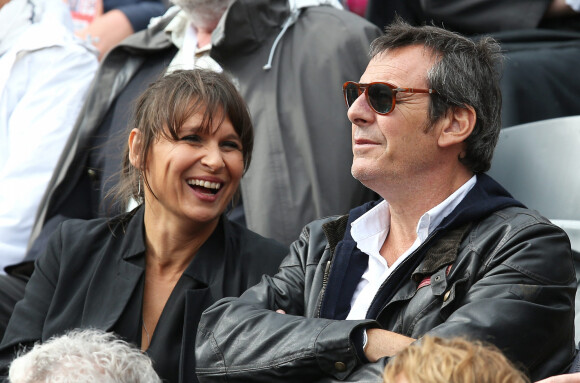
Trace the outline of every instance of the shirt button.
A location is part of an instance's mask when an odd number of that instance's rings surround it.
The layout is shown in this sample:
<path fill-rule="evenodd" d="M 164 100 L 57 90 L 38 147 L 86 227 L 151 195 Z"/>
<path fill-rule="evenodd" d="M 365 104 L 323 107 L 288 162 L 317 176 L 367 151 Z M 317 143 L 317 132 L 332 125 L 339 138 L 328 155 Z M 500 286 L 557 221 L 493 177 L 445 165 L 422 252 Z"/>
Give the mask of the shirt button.
<path fill-rule="evenodd" d="M 341 362 L 335 362 L 334 366 L 335 368 L 338 372 L 342 372 L 346 371 L 346 367 L 345 363 Z"/>
<path fill-rule="evenodd" d="M 448 299 L 450 295 L 450 290 L 448 291 L 444 294 L 443 300 L 445 303 Z"/>

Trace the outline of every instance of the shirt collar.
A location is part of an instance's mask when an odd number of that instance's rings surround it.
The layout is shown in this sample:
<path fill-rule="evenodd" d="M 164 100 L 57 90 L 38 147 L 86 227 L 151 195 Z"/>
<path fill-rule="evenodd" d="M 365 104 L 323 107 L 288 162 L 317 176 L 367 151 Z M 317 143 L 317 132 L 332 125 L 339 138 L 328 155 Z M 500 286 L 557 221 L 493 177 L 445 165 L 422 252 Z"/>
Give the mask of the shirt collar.
<path fill-rule="evenodd" d="M 190 22 L 185 12 L 183 11 L 179 11 L 176 16 L 172 19 L 166 27 L 165 26 L 164 32 L 178 49 L 181 49 L 185 38 L 186 32 L 190 24 Z"/>
<path fill-rule="evenodd" d="M 377 254 L 385 240 L 388 234 L 390 227 L 390 214 L 388 202 L 385 200 L 354 221 L 351 225 L 351 235 L 360 250 L 368 254 Z M 422 215 L 417 225 L 416 231 L 419 244 L 425 241 L 428 237 L 442 221 L 448 215 L 454 210 L 476 183 L 476 176 L 474 175 L 465 183 L 446 199 Z"/>
<path fill-rule="evenodd" d="M 200 48 L 197 47 L 198 40 L 196 32 L 189 19 L 184 11 L 179 11 L 177 14 L 165 28 L 164 32 L 178 49 L 178 51 L 171 62 L 167 70 L 167 74 L 179 69 L 192 69 L 196 67 L 204 68 L 213 70 L 217 72 L 222 72 L 221 66 L 214 60 L 209 55 L 212 45 L 208 44 Z"/>

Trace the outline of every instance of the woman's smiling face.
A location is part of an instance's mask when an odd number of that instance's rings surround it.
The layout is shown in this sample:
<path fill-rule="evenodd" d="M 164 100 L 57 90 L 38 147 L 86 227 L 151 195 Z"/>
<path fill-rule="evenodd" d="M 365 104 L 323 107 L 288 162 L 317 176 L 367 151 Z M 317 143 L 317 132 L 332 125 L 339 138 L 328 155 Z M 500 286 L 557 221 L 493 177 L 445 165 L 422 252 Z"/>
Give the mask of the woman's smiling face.
<path fill-rule="evenodd" d="M 174 141 L 164 136 L 158 137 L 151 145 L 144 172 L 151 190 L 145 186 L 145 208 L 154 210 L 157 217 L 167 217 L 167 215 L 199 223 L 216 222 L 229 204 L 237 190 L 244 171 L 244 160 L 242 152 L 242 143 L 229 118 L 213 118 L 208 130 L 202 128 L 203 117 L 205 110 L 201 109 L 187 120 L 178 130 L 178 139 Z"/>

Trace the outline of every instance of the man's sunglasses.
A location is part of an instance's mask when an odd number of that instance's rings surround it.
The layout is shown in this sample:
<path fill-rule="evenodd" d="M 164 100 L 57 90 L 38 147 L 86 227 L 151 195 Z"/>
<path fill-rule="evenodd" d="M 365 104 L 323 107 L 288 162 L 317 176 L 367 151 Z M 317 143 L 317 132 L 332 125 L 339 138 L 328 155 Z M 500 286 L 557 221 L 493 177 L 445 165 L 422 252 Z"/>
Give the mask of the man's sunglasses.
<path fill-rule="evenodd" d="M 367 102 L 372 109 L 378 114 L 382 115 L 386 115 L 390 113 L 394 110 L 396 102 L 396 95 L 398 92 L 405 93 L 436 93 L 435 89 L 432 89 L 399 88 L 391 84 L 384 82 L 374 82 L 366 84 L 349 81 L 344 83 L 343 87 L 343 91 L 347 108 L 350 108 L 359 96 L 364 92 L 366 97 Z"/>

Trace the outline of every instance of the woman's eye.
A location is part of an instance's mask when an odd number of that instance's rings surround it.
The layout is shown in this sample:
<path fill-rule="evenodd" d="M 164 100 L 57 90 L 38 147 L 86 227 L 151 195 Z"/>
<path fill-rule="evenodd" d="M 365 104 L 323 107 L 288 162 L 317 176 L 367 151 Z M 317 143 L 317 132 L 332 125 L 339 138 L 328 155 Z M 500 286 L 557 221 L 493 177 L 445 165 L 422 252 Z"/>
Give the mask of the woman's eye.
<path fill-rule="evenodd" d="M 182 141 L 195 142 L 200 142 L 201 140 L 200 136 L 196 135 L 188 135 L 181 138 Z"/>
<path fill-rule="evenodd" d="M 232 141 L 226 141 L 222 143 L 222 146 L 229 149 L 241 150 L 241 146 L 238 142 Z"/>

